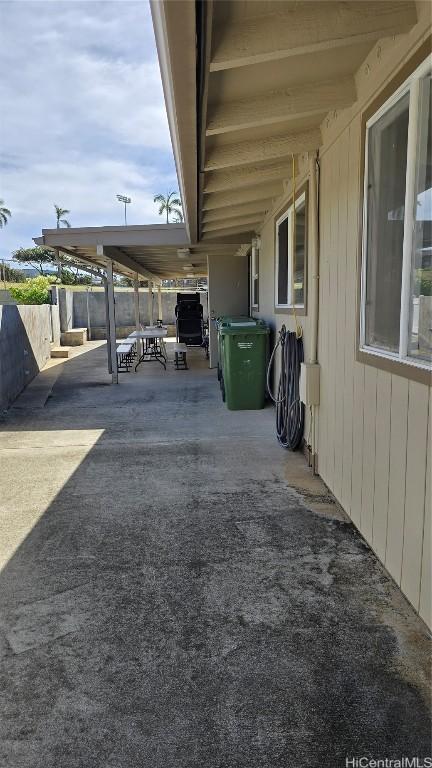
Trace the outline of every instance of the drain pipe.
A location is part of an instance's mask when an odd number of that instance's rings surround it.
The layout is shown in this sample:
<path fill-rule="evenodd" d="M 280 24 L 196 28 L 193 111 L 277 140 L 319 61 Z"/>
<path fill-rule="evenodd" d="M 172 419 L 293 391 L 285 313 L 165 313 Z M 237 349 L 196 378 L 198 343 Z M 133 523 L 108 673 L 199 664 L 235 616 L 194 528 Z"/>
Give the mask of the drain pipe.
<path fill-rule="evenodd" d="M 310 157 L 309 162 L 310 194 L 310 209 L 311 209 L 309 250 L 310 258 L 312 283 L 311 290 L 311 334 L 310 357 L 309 363 L 318 363 L 318 329 L 319 307 L 319 250 L 318 199 L 318 187 L 317 178 L 319 166 L 317 157 Z"/>
<path fill-rule="evenodd" d="M 310 232 L 309 249 L 312 281 L 311 290 L 311 339 L 309 359 L 309 363 L 317 368 L 318 390 L 317 397 L 310 406 L 312 422 L 311 429 L 311 459 L 313 474 L 317 473 L 316 417 L 319 400 L 319 388 L 318 344 L 319 310 L 319 157 L 317 151 L 316 156 L 310 155 L 309 159 L 310 201 Z"/>

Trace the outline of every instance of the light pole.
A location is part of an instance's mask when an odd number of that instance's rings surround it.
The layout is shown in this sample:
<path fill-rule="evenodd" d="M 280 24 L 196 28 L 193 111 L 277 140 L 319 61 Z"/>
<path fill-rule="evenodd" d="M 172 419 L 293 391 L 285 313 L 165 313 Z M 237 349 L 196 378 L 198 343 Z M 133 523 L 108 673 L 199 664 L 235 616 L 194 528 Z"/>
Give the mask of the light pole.
<path fill-rule="evenodd" d="M 127 226 L 127 216 L 126 212 L 127 204 L 131 204 L 131 198 L 123 195 L 117 194 L 117 200 L 120 202 L 124 203 L 124 210 L 125 226 Z"/>

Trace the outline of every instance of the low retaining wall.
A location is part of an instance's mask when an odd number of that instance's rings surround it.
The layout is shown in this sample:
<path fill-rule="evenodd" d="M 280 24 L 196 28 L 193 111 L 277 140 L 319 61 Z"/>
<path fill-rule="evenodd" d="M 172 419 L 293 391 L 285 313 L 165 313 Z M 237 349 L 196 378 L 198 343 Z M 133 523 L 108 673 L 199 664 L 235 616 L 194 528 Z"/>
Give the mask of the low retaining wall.
<path fill-rule="evenodd" d="M 17 303 L 12 297 L 9 290 L 5 289 L 0 289 L 0 304 L 5 305 L 16 305 Z"/>
<path fill-rule="evenodd" d="M 75 327 L 86 327 L 89 332 L 89 338 L 94 339 L 105 338 L 106 322 L 105 295 L 103 290 L 85 290 L 79 291 L 62 288 L 58 290 L 61 329 L 62 333 Z M 115 290 L 115 306 L 117 335 L 120 339 L 124 334 L 125 329 L 135 329 L 134 289 Z M 175 308 L 177 300 L 176 292 L 162 292 L 162 319 L 165 325 L 175 325 Z M 140 321 L 143 325 L 148 323 L 148 291 L 142 288 L 139 292 Z M 201 292 L 201 301 L 203 308 L 204 317 L 207 317 L 207 296 L 206 292 Z M 154 292 L 154 320 L 158 319 L 158 299 L 157 292 Z"/>
<path fill-rule="evenodd" d="M 53 326 L 51 314 L 55 317 L 56 308 L 46 305 L 0 305 L 0 410 L 6 409 L 37 374 L 45 364 L 50 356 L 50 352 Z"/>

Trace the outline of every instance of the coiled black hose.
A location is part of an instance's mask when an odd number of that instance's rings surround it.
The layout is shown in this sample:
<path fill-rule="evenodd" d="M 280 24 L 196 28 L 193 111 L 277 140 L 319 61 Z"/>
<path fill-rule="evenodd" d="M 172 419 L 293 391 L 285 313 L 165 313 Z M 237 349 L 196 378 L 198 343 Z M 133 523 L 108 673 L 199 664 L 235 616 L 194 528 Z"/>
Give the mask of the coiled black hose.
<path fill-rule="evenodd" d="M 288 332 L 283 324 L 279 334 L 279 338 L 270 359 L 267 375 L 267 385 L 269 393 L 276 405 L 276 425 L 277 439 L 283 447 L 293 451 L 298 449 L 302 440 L 304 428 L 304 416 L 305 412 L 304 405 L 300 400 L 299 389 L 300 364 L 304 359 L 303 340 L 294 332 Z M 269 381 L 271 367 L 276 350 L 281 345 L 281 368 L 278 387 L 277 398 L 272 395 Z"/>

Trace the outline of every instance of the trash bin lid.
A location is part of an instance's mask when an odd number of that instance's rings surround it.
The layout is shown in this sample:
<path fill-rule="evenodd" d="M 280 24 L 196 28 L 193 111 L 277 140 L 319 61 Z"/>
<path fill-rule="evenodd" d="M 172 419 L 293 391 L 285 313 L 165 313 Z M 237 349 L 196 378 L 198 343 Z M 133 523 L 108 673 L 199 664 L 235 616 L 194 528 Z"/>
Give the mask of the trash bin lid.
<path fill-rule="evenodd" d="M 258 335 L 261 334 L 268 334 L 270 330 L 266 322 L 262 320 L 255 320 L 249 317 L 247 321 L 241 321 L 237 318 L 233 318 L 228 324 L 224 324 L 219 327 L 219 332 L 223 335 L 250 334 Z"/>
<path fill-rule="evenodd" d="M 245 324 L 250 324 L 255 325 L 257 321 L 253 318 L 249 316 L 243 316 L 221 316 L 216 319 L 216 322 L 219 327 L 224 326 L 228 326 L 233 323 L 242 324 L 247 323 Z"/>

